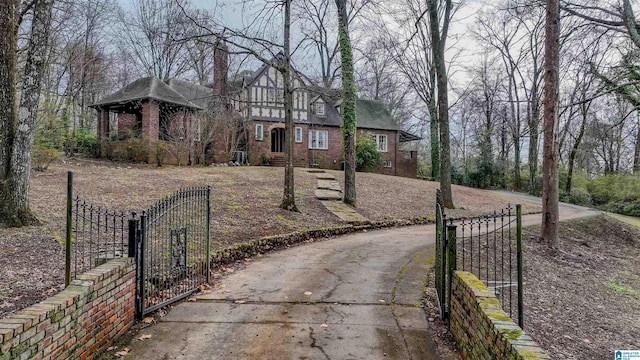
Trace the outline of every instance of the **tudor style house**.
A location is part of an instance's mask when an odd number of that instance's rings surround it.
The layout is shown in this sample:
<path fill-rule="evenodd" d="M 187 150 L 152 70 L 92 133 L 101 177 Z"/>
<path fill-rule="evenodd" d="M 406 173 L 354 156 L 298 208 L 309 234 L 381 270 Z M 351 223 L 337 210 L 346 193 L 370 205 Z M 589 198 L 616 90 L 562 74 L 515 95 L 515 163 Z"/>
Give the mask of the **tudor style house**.
<path fill-rule="evenodd" d="M 199 133 L 192 137 L 188 146 L 198 148 L 205 163 L 235 161 L 257 165 L 269 164 L 276 166 L 284 166 L 284 92 L 282 75 L 272 66 L 264 65 L 250 75 L 228 84 L 227 74 L 228 54 L 225 44 L 221 44 L 214 51 L 214 79 L 212 87 L 201 86 L 174 79 L 163 81 L 154 77 L 141 78 L 92 105 L 98 112 L 98 136 L 102 144 L 115 133 L 139 137 L 150 144 L 148 162 L 156 162 L 157 143 L 177 141 L 170 130 L 177 128 L 181 134 L 190 129 L 201 131 L 203 121 L 210 121 L 213 115 L 227 114 L 232 131 L 215 130 L 213 135 L 204 139 Z M 339 90 L 308 86 L 297 72 L 293 70 L 292 81 L 293 90 L 294 152 L 295 166 L 341 169 L 343 162 L 340 107 L 341 103 Z M 383 104 L 375 101 L 358 99 L 357 104 L 357 136 L 371 136 L 376 142 L 382 158 L 382 164 L 377 173 L 408 177 L 417 177 L 417 151 L 403 150 L 404 143 L 421 139 L 401 129 Z M 228 132 L 235 138 L 233 147 L 229 146 Z M 175 157 L 164 162 L 181 162 Z M 188 153 L 190 163 L 194 150 Z M 209 116 L 198 116 L 207 111 Z"/>
<path fill-rule="evenodd" d="M 339 91 L 333 89 L 329 91 L 306 85 L 294 70 L 293 81 L 293 118 L 295 127 L 294 152 L 294 166 L 315 167 L 330 169 L 341 169 L 343 159 L 340 106 L 341 102 Z M 245 120 L 249 135 L 246 144 L 249 162 L 254 166 L 268 161 L 272 164 L 280 165 L 284 164 L 284 112 L 282 75 L 272 66 L 264 65 L 250 76 L 243 78 L 239 91 L 235 96 L 234 106 Z M 400 129 L 384 105 L 380 102 L 358 99 L 357 104 L 357 136 L 372 136 L 376 142 L 382 158 L 382 166 L 377 172 L 390 175 L 409 177 L 417 177 L 417 151 L 404 151 L 403 144 L 421 138 Z"/>

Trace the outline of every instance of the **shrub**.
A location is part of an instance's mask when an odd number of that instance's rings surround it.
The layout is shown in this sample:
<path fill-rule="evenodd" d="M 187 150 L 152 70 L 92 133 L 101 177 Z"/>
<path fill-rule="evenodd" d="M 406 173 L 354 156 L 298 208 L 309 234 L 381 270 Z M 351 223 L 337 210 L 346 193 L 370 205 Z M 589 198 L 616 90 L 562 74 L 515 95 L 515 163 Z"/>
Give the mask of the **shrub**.
<path fill-rule="evenodd" d="M 69 132 L 66 141 L 65 139 L 64 149 L 68 156 L 73 156 L 76 152 L 89 157 L 100 157 L 100 146 L 96 136 L 92 131 L 84 128 L 79 128 L 75 130 L 75 134 Z"/>
<path fill-rule="evenodd" d="M 369 136 L 365 135 L 357 138 L 356 143 L 356 170 L 364 172 L 371 172 L 375 170 L 381 166 L 381 156 L 379 151 L 378 151 L 376 142 Z"/>
<path fill-rule="evenodd" d="M 591 194 L 584 188 L 573 188 L 570 195 L 565 192 L 564 190 L 560 190 L 559 195 L 560 201 L 583 206 L 588 206 L 592 205 Z"/>
<path fill-rule="evenodd" d="M 157 166 L 161 166 L 164 164 L 167 157 L 171 150 L 171 144 L 164 142 L 158 142 L 155 144 L 156 148 L 156 154 Z"/>
<path fill-rule="evenodd" d="M 60 154 L 58 150 L 54 148 L 43 145 L 35 145 L 32 151 L 32 162 L 33 166 L 36 171 L 43 171 L 47 169 L 52 162 L 60 158 Z"/>
<path fill-rule="evenodd" d="M 111 141 L 111 157 L 113 161 L 130 162 L 146 162 L 149 155 L 149 150 L 147 142 L 145 140 L 133 138 L 122 141 Z"/>
<path fill-rule="evenodd" d="M 600 207 L 604 210 L 607 211 L 621 214 L 629 216 L 640 217 L 640 201 L 635 201 L 631 202 L 617 202 L 609 203 Z"/>
<path fill-rule="evenodd" d="M 587 189 L 591 194 L 594 204 L 599 205 L 610 203 L 619 203 L 640 201 L 640 177 L 637 175 L 607 175 L 597 177 L 587 184 Z"/>

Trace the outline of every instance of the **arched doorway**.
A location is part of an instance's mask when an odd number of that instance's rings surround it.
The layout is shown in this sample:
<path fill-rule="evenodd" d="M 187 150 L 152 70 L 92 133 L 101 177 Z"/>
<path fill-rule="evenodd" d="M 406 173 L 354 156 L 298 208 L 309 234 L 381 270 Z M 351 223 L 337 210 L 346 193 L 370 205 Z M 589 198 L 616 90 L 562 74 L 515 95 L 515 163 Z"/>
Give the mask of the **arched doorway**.
<path fill-rule="evenodd" d="M 271 130 L 271 153 L 283 153 L 284 151 L 284 146 L 285 132 L 283 128 L 275 128 Z"/>

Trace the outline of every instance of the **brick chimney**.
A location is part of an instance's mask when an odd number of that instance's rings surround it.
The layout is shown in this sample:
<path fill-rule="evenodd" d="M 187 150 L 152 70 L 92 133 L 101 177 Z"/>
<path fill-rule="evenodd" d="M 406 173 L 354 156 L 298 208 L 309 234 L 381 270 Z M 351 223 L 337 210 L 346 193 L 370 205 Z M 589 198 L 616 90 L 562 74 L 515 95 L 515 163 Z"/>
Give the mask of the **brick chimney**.
<path fill-rule="evenodd" d="M 214 51 L 214 68 L 213 91 L 213 95 L 226 99 L 228 92 L 227 82 L 228 72 L 228 65 L 229 59 L 228 48 L 223 37 L 219 36 L 217 44 Z"/>

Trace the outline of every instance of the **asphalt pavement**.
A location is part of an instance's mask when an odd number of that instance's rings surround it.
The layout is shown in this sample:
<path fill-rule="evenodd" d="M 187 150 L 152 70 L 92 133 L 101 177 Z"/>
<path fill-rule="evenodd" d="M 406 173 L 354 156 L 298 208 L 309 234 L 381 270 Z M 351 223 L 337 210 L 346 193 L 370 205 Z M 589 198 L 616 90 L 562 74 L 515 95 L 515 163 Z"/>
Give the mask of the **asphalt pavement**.
<path fill-rule="evenodd" d="M 433 261 L 435 226 L 427 225 L 357 233 L 272 253 L 252 260 L 245 267 L 222 278 L 210 293 L 197 296 L 195 301 L 181 302 L 155 325 L 143 330 L 141 334 L 152 335 L 146 341 L 132 341 L 128 359 L 294 359 L 367 360 L 380 359 L 425 360 L 440 359 L 429 331 L 430 324 L 420 304 L 423 294 L 425 276 Z M 561 206 L 561 218 L 566 219 L 597 214 L 588 208 Z M 540 224 L 540 214 L 524 216 L 524 224 Z M 503 192 L 519 201 L 537 201 L 526 196 Z"/>

